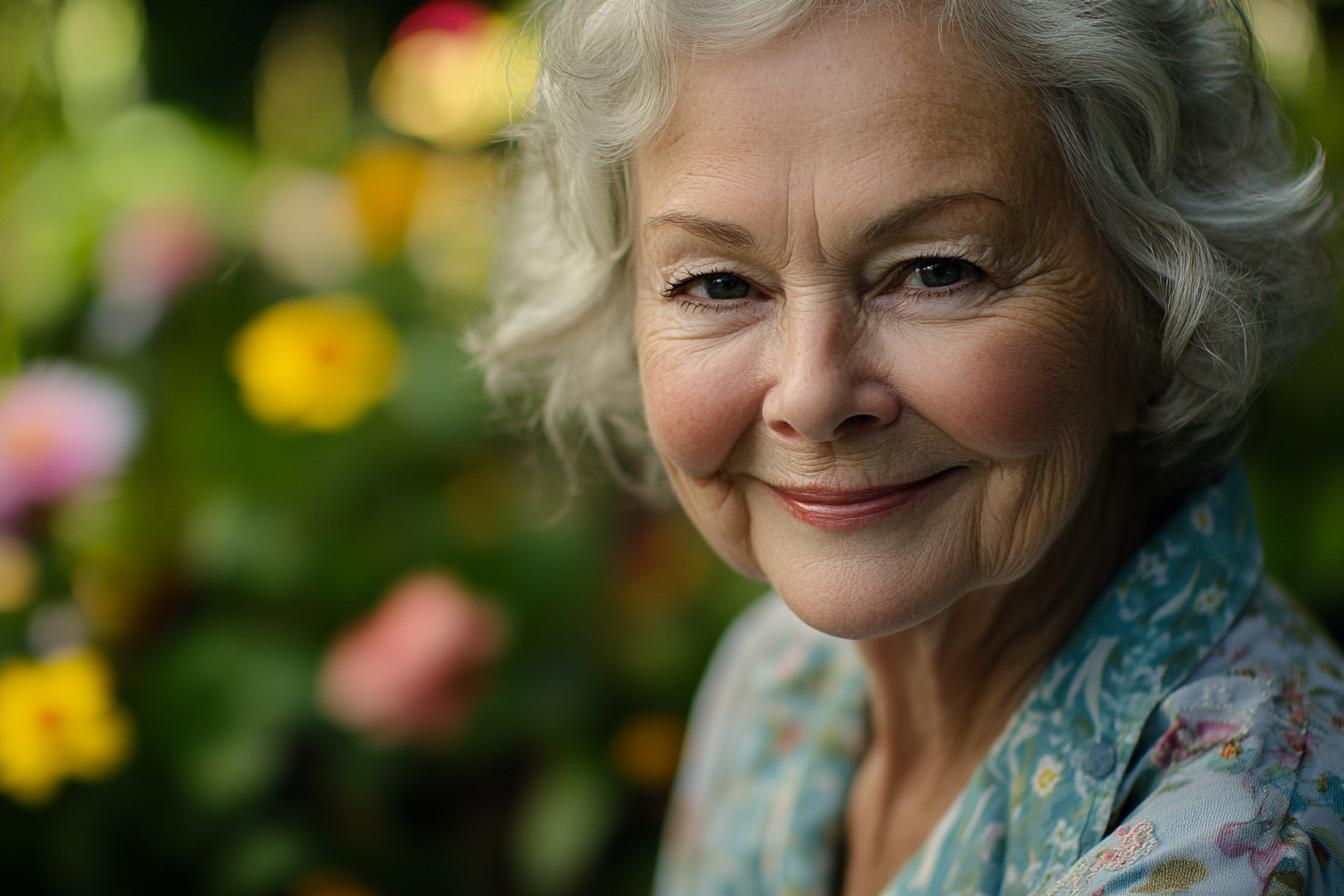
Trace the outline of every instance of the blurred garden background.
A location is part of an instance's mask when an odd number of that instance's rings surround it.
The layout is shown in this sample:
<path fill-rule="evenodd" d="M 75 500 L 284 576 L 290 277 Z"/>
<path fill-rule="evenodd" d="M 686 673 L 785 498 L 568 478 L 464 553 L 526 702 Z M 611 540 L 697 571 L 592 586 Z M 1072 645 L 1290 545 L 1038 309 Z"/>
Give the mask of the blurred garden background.
<path fill-rule="evenodd" d="M 590 470 L 582 496 L 569 498 L 559 473 L 494 424 L 460 337 L 483 307 L 503 143 L 491 137 L 525 106 L 533 58 L 522 9 L 412 0 L 0 0 L 0 891 L 16 894 L 314 896 L 642 894 L 646 892 L 687 708 L 721 628 L 764 587 L 735 576 L 710 554 L 679 513 L 643 509 Z M 1339 322 L 1260 404 L 1249 459 L 1271 570 L 1338 635 L 1344 630 L 1344 331 Z M 1333 190 L 1344 194 L 1344 3 L 1262 0 L 1250 4 L 1268 74 L 1297 129 L 1302 159 L 1324 146 Z"/>

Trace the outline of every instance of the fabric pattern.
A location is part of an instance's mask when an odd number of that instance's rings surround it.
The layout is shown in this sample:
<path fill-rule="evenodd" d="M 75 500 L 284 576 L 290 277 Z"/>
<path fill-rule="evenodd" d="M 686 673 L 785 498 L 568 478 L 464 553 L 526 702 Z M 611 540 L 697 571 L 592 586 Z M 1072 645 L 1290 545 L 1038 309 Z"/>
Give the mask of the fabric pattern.
<path fill-rule="evenodd" d="M 883 896 L 1111 896 L 1122 893 L 1234 896 L 1344 894 L 1344 657 L 1262 574 L 1262 556 L 1245 475 L 1239 468 L 1197 495 L 1142 547 L 1102 594 L 1034 684 L 963 790 L 920 849 L 883 891 Z M 852 644 L 809 630 L 773 596 L 752 607 L 729 631 L 702 686 L 671 811 L 656 886 L 658 896 L 820 896 L 836 892 L 838 853 L 849 786 L 866 741 L 866 700 L 862 664 Z"/>

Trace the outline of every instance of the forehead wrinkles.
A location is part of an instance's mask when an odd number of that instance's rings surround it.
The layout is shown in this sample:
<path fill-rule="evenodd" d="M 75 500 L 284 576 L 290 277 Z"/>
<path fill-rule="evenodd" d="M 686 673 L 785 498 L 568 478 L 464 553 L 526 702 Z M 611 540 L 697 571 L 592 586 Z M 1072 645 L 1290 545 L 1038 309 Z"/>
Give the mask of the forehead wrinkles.
<path fill-rule="evenodd" d="M 1041 188 L 1057 187 L 1048 159 L 1056 153 L 1039 110 L 964 44 L 958 33 L 936 33 L 936 23 L 906 19 L 882 30 L 877 41 L 851 25 L 843 35 L 817 28 L 741 54 L 706 55 L 678 68 L 678 96 L 666 128 L 634 155 L 635 194 L 645 216 L 673 210 L 775 229 L 786 233 L 752 233 L 756 239 L 791 254 L 832 235 L 821 224 L 857 225 L 897 204 L 931 194 L 984 190 L 1020 194 L 1023 206 L 1039 204 Z M 837 53 L 836 36 L 855 43 L 837 47 L 854 53 Z"/>

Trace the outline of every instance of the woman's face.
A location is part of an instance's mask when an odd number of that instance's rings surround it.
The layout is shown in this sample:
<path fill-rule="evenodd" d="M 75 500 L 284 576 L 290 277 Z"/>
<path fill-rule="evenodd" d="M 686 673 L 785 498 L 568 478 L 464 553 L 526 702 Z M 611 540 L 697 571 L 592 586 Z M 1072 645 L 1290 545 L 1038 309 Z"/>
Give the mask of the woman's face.
<path fill-rule="evenodd" d="M 1071 191 L 1049 134 L 1031 103 L 992 76 L 953 31 L 913 17 L 826 18 L 803 33 L 756 50 L 686 60 L 670 125 L 636 155 L 637 344 L 648 424 L 679 499 L 713 546 L 740 571 L 767 579 L 805 622 L 850 639 L 879 637 L 931 618 L 970 591 L 1009 583 L 1030 571 L 1086 501 L 1111 436 L 1131 424 L 1133 398 L 1124 361 L 1114 349 L 1114 296 L 1101 247 Z"/>

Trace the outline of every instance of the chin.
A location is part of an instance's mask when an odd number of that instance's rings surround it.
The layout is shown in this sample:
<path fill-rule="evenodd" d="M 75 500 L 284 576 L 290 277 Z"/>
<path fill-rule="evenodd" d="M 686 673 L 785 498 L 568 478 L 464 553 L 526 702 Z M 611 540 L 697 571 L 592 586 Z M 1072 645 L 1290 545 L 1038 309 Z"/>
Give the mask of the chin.
<path fill-rule="evenodd" d="M 952 582 L 926 582 L 893 564 L 851 561 L 843 563 L 823 563 L 812 566 L 813 574 L 801 574 L 796 569 L 767 578 L 793 612 L 807 625 L 825 634 L 849 640 L 872 640 L 911 628 L 936 616 L 954 604 L 964 590 Z"/>

